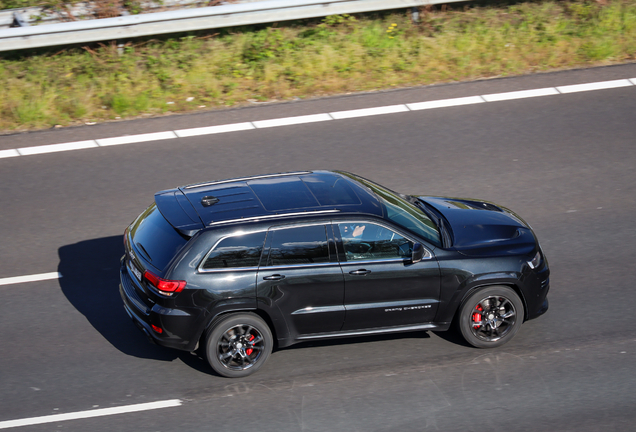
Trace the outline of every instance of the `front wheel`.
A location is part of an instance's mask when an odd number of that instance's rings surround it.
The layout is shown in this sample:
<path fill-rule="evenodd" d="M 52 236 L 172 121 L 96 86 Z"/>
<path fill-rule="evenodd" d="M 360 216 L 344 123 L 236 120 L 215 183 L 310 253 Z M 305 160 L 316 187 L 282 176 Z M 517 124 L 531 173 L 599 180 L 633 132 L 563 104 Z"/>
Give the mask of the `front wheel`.
<path fill-rule="evenodd" d="M 255 314 L 249 313 L 238 313 L 226 316 L 213 325 L 207 336 L 205 353 L 208 361 L 214 371 L 223 376 L 233 378 L 244 377 L 254 373 L 263 366 L 272 351 L 273 341 L 271 331 L 265 322 Z"/>
<path fill-rule="evenodd" d="M 470 344 L 479 348 L 492 348 L 500 346 L 511 340 L 522 324 L 524 313 L 524 309 L 521 300 L 514 290 L 506 286 L 494 286 L 480 289 L 469 296 L 460 308 L 458 324 L 463 337 Z"/>

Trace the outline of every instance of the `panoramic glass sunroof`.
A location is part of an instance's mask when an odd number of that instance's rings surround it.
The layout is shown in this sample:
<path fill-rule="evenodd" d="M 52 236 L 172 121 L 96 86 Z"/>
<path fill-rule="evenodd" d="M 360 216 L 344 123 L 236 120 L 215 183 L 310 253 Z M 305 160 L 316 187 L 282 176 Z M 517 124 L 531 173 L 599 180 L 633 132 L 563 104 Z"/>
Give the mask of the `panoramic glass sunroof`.
<path fill-rule="evenodd" d="M 297 177 L 285 178 L 268 179 L 249 181 L 248 184 L 262 203 L 265 209 L 272 212 L 292 209 L 314 207 L 320 207 L 319 203 L 302 181 Z"/>

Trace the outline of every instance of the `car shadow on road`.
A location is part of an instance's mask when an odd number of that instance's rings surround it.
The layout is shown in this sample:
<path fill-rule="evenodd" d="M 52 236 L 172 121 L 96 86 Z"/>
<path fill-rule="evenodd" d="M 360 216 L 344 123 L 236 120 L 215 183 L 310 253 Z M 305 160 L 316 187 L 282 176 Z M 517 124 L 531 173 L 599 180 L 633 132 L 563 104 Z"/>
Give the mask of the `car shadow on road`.
<path fill-rule="evenodd" d="M 62 276 L 59 280 L 63 293 L 69 301 L 109 343 L 126 355 L 165 361 L 171 361 L 181 357 L 182 352 L 153 345 L 146 338 L 135 326 L 125 311 L 119 292 L 119 265 L 123 250 L 122 235 L 88 240 L 61 247 L 58 251 L 60 261 L 58 269 Z"/>
<path fill-rule="evenodd" d="M 435 335 L 443 339 L 456 345 L 474 349 L 474 347 L 467 343 L 456 328 L 452 328 L 447 331 L 434 332 Z"/>

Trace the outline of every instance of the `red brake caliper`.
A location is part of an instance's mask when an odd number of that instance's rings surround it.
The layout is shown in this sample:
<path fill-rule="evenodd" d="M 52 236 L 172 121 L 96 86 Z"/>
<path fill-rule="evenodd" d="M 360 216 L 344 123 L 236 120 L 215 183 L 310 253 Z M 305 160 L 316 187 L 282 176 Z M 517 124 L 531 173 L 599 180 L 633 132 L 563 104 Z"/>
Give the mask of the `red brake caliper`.
<path fill-rule="evenodd" d="M 245 350 L 245 352 L 249 357 L 253 351 L 253 349 L 251 348 L 249 348 Z M 249 340 L 250 342 L 255 339 L 255 336 L 253 335 L 252 334 Z"/>
<path fill-rule="evenodd" d="M 480 323 L 482 321 L 482 317 L 481 313 L 483 309 L 479 303 L 475 309 L 480 312 L 474 312 L 472 316 L 472 319 L 474 323 L 473 326 L 476 330 L 477 329 L 481 326 L 481 324 L 477 324 L 475 323 Z"/>

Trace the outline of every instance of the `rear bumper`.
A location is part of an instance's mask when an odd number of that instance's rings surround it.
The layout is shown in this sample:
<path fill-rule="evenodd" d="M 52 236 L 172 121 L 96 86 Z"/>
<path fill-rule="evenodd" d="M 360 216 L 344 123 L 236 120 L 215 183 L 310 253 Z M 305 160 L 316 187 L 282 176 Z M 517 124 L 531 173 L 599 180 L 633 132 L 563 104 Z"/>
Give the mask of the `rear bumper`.
<path fill-rule="evenodd" d="M 196 349 L 198 339 L 188 336 L 191 331 L 199 326 L 193 323 L 194 317 L 187 312 L 180 309 L 169 308 L 154 304 L 151 308 L 140 298 L 135 289 L 134 283 L 130 277 L 123 263 L 120 269 L 120 280 L 119 291 L 123 301 L 125 310 L 135 324 L 146 336 L 150 342 L 161 346 L 188 351 Z M 152 326 L 161 329 L 161 333 L 155 330 Z"/>

